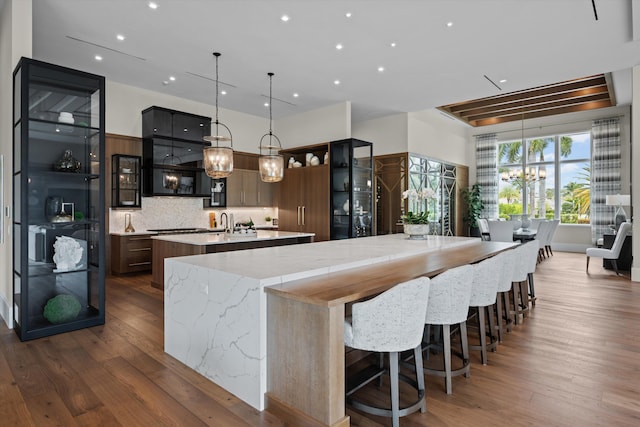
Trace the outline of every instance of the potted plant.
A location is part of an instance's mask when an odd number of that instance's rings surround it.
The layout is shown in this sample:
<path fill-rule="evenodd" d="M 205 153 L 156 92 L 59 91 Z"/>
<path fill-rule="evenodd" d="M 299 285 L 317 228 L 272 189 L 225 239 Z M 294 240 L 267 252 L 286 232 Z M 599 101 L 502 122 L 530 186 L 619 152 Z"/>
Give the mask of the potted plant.
<path fill-rule="evenodd" d="M 482 188 L 480 184 L 476 183 L 470 187 L 463 190 L 463 198 L 467 206 L 467 215 L 462 219 L 468 224 L 469 230 L 469 236 L 474 237 L 480 237 L 481 235 L 478 224 L 478 220 L 481 217 L 484 206 L 481 197 Z"/>
<path fill-rule="evenodd" d="M 408 199 L 411 210 L 402 216 L 403 226 L 404 233 L 408 235 L 410 239 L 424 239 L 429 233 L 429 213 L 427 207 L 429 201 L 435 198 L 435 193 L 432 189 L 428 189 L 417 190 L 413 189 L 403 192 L 403 199 Z"/>

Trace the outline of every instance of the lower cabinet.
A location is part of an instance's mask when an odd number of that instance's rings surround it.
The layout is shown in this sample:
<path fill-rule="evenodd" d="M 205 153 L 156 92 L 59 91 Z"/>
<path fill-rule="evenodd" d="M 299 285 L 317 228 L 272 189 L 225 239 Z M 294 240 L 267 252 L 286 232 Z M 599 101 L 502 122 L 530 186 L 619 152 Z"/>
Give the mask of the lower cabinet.
<path fill-rule="evenodd" d="M 111 235 L 112 256 L 111 257 L 111 268 L 113 274 L 122 274 L 142 272 L 150 272 L 152 267 L 152 243 L 151 234 L 119 235 Z"/>

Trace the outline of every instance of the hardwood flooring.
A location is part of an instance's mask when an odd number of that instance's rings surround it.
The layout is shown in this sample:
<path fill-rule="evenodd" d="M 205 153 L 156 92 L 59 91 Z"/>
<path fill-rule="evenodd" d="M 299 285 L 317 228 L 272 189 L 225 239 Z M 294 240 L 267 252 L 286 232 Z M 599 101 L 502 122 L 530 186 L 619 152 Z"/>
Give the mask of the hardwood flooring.
<path fill-rule="evenodd" d="M 537 303 L 523 325 L 516 326 L 494 353 L 490 353 L 488 366 L 481 366 L 478 352 L 472 352 L 471 378 L 457 377 L 453 379 L 453 395 L 445 395 L 443 379 L 427 376 L 427 414 L 416 413 L 401 419 L 402 426 L 633 426 L 640 425 L 640 285 L 601 268 L 600 260 L 591 260 L 590 275 L 585 274 L 585 256 L 581 254 L 558 253 L 540 264 L 535 275 Z M 12 331 L 0 326 L 0 426 L 162 426 L 283 426 L 282 422 L 271 414 L 258 412 L 163 352 L 163 306 L 161 292 L 149 286 L 150 275 L 107 279 L 107 325 L 22 343 Z M 350 409 L 351 426 L 389 426 L 390 420 L 360 414 Z"/>

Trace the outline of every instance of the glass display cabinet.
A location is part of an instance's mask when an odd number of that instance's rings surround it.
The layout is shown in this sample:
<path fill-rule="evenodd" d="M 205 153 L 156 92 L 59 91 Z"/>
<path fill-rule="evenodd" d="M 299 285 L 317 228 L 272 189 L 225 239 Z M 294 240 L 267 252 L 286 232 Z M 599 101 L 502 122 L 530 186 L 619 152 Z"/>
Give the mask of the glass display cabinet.
<path fill-rule="evenodd" d="M 141 208 L 141 178 L 140 174 L 141 168 L 141 157 L 128 155 L 114 154 L 112 157 L 112 195 L 111 199 L 113 208 Z"/>
<path fill-rule="evenodd" d="M 22 341 L 102 324 L 105 320 L 104 211 L 105 176 L 104 159 L 104 101 L 105 82 L 103 77 L 22 57 L 14 72 L 13 157 L 13 308 L 14 329 Z"/>
<path fill-rule="evenodd" d="M 331 239 L 342 239 L 367 236 L 371 236 L 373 232 L 372 222 L 373 198 L 372 184 L 373 180 L 372 157 L 372 144 L 355 138 L 330 142 L 330 181 L 332 210 L 331 217 Z"/>

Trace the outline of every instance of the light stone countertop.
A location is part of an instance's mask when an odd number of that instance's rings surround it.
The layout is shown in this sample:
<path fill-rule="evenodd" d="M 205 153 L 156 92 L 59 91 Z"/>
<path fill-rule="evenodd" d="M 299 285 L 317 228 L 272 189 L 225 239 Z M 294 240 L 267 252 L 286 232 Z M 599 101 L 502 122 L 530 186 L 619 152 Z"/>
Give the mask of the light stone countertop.
<path fill-rule="evenodd" d="M 201 246 L 221 244 L 230 244 L 242 242 L 253 241 L 288 239 L 300 237 L 313 237 L 316 233 L 306 233 L 268 230 L 257 230 L 255 237 L 251 235 L 234 234 L 234 238 L 223 232 L 211 233 L 195 233 L 179 234 L 151 236 L 154 239 L 171 242 Z"/>

